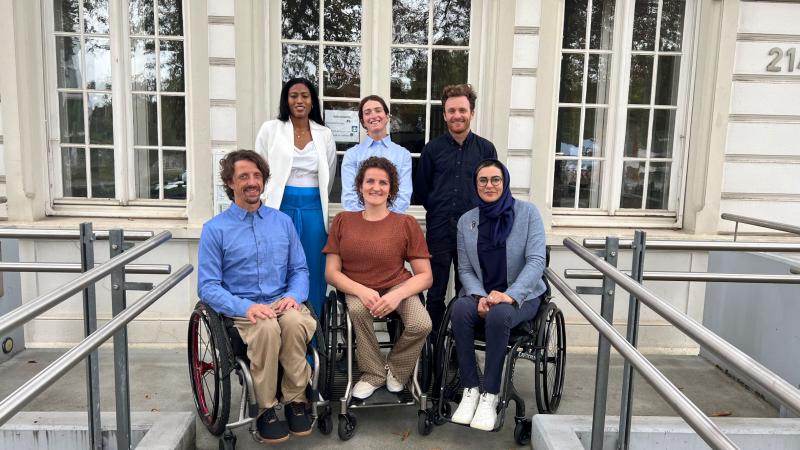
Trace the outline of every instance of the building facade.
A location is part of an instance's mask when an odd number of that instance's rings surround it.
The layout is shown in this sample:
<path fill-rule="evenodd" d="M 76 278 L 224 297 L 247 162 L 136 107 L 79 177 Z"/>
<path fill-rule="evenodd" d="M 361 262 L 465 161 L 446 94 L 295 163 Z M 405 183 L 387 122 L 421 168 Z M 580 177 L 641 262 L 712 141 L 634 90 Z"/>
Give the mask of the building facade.
<path fill-rule="evenodd" d="M 510 171 L 514 196 L 534 202 L 543 214 L 556 270 L 583 267 L 569 252 L 557 247 L 564 237 L 631 236 L 633 227 L 647 229 L 649 238 L 697 239 L 732 231 L 732 224 L 720 221 L 720 213 L 729 212 L 800 224 L 800 18 L 800 2 L 741 0 L 87 0 L 0 0 L 0 195 L 8 199 L 0 211 L 10 227 L 75 228 L 79 222 L 93 221 L 95 228 L 170 230 L 175 238 L 148 258 L 173 264 L 195 263 L 201 225 L 226 205 L 215 172 L 216 159 L 234 148 L 252 148 L 260 124 L 277 115 L 281 82 L 294 76 L 307 76 L 320 86 L 326 120 L 335 132 L 340 155 L 360 138 L 352 129 L 359 98 L 378 93 L 390 102 L 392 140 L 407 147 L 416 158 L 427 140 L 444 132 L 440 94 L 446 84 L 470 82 L 479 94 L 473 130 L 494 142 Z M 131 340 L 144 345 L 184 344 L 186 319 L 196 299 L 194 277 L 171 292 L 131 326 Z M 62 345 L 81 339 L 81 303 L 77 296 L 28 324 L 25 335 L 28 346 Z M 676 353 L 696 351 L 695 345 L 655 315 L 642 312 L 641 347 Z M 695 283 L 651 283 L 653 289 L 692 317 L 702 319 L 705 286 Z M 78 245 L 65 242 L 21 241 L 20 259 L 26 261 L 76 261 Z M 708 259 L 705 253 L 649 254 L 647 270 L 705 271 Z M 597 333 L 564 301 L 572 348 L 594 347 Z M 53 289 L 71 276 L 21 274 L 23 302 Z M 330 199 L 334 215 L 339 198 L 338 180 Z M 424 210 L 413 205 L 409 211 L 424 224 Z M 108 303 L 99 301 L 101 319 L 110 315 Z M 619 258 L 624 268 L 630 259 L 623 251 Z M 615 315 L 624 324 L 623 307 Z M 98 299 L 109 289 L 101 284 Z"/>

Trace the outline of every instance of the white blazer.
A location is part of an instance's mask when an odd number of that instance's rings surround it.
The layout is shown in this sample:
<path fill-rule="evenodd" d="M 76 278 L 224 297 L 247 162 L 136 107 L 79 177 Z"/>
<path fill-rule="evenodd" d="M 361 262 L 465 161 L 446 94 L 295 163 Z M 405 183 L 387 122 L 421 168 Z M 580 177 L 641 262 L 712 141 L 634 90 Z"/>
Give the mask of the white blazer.
<path fill-rule="evenodd" d="M 265 122 L 261 127 L 258 133 L 255 144 L 255 150 L 267 159 L 271 174 L 270 178 L 266 186 L 263 198 L 265 205 L 273 208 L 279 209 L 292 166 L 294 154 L 294 130 L 291 120 L 283 121 L 276 119 Z M 334 182 L 337 158 L 334 138 L 330 129 L 310 120 L 311 135 L 318 155 L 318 172 L 320 195 L 324 222 L 326 231 L 328 230 L 328 198 Z"/>

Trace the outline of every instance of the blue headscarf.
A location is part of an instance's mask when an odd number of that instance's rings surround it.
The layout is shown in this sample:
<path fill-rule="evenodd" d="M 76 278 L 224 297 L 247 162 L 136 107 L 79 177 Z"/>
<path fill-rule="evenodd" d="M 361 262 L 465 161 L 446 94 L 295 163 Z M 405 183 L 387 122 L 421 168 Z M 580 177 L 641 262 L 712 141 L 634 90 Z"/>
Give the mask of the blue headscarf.
<path fill-rule="evenodd" d="M 497 159 L 485 159 L 478 164 L 479 169 L 474 172 L 473 179 L 473 184 L 477 195 L 478 190 L 477 181 L 479 170 L 484 168 L 486 162 L 493 162 L 492 166 L 498 166 L 501 171 L 503 179 L 503 190 L 499 199 L 492 203 L 488 203 L 482 200 L 478 193 L 479 205 L 479 221 L 481 228 L 485 227 L 489 227 L 489 238 L 492 244 L 496 247 L 505 246 L 505 242 L 511 232 L 514 222 L 514 199 L 510 191 L 510 175 L 505 165 Z"/>

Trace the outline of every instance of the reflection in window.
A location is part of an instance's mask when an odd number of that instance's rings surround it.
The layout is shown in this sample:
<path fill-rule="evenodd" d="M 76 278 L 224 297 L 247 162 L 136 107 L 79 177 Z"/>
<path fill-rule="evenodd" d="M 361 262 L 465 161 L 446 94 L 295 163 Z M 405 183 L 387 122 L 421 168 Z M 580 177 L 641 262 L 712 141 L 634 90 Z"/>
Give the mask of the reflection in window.
<path fill-rule="evenodd" d="M 391 80 L 390 99 L 392 112 L 391 135 L 393 141 L 407 148 L 413 155 L 412 173 L 415 169 L 417 160 L 424 143 L 446 131 L 442 116 L 441 96 L 444 86 L 468 82 L 471 1 L 467 0 L 392 0 L 393 42 L 391 52 Z"/>
<path fill-rule="evenodd" d="M 182 0 L 129 0 L 129 24 L 131 71 L 130 77 L 132 126 L 134 148 L 135 196 L 140 199 L 186 199 L 186 136 L 184 30 Z M 175 171 L 184 175 L 178 179 L 174 176 Z"/>

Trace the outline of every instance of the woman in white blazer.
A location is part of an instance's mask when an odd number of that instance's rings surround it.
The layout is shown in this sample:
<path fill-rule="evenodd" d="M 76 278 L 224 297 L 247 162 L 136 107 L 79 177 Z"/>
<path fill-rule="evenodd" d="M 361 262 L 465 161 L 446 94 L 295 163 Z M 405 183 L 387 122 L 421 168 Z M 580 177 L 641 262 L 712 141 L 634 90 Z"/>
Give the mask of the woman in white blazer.
<path fill-rule="evenodd" d="M 325 297 L 327 284 L 324 277 L 325 259 L 321 251 L 327 240 L 328 216 L 328 198 L 334 182 L 336 166 L 336 148 L 331 130 L 324 125 L 317 90 L 309 80 L 302 78 L 288 80 L 281 92 L 278 118 L 264 123 L 257 134 L 255 150 L 267 159 L 272 174 L 265 187 L 264 202 L 267 206 L 279 209 L 291 217 L 303 245 L 310 275 L 309 301 L 319 317 Z"/>

